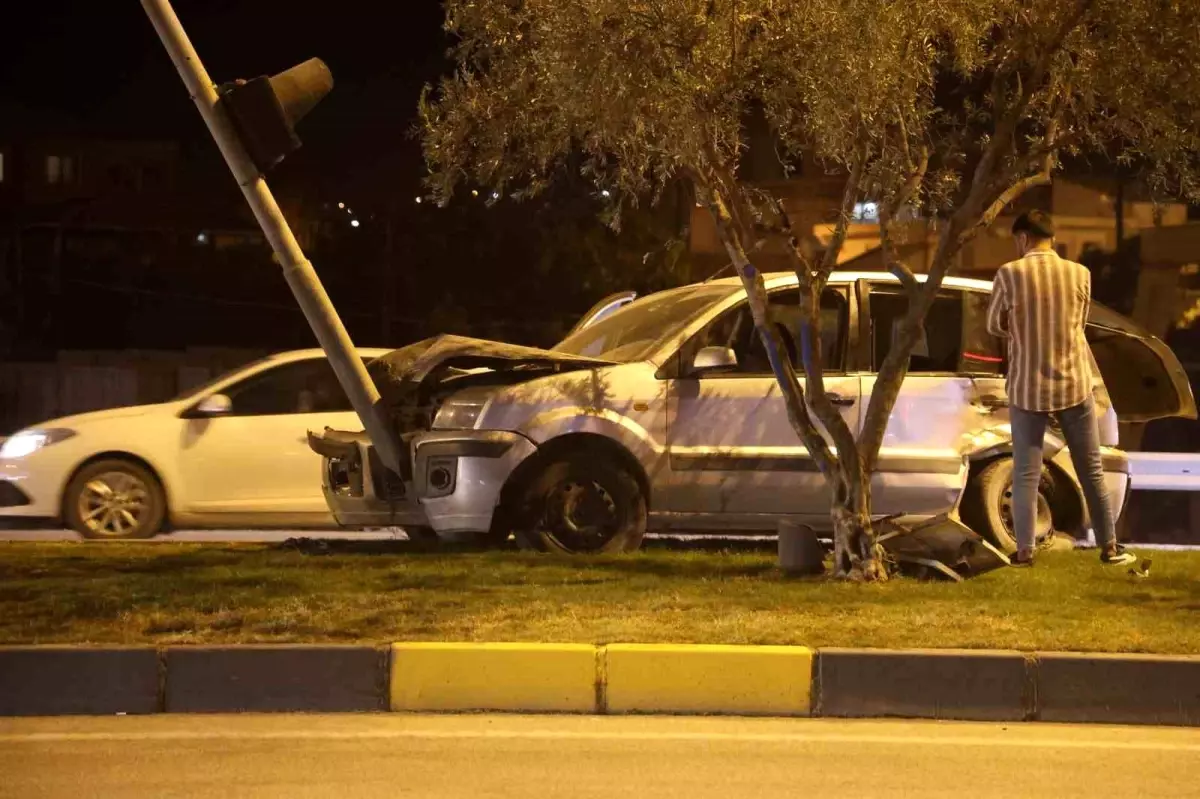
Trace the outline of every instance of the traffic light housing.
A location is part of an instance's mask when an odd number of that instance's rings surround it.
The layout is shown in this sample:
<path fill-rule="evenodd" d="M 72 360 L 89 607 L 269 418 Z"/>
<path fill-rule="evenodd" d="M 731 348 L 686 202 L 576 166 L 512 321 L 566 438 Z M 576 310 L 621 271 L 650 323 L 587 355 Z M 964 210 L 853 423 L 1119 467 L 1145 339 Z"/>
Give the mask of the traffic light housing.
<path fill-rule="evenodd" d="M 333 88 L 333 77 L 323 61 L 314 57 L 273 77 L 261 76 L 249 81 L 240 81 L 220 87 L 220 103 L 228 114 L 246 151 L 261 174 L 265 173 L 302 145 L 293 127 Z"/>

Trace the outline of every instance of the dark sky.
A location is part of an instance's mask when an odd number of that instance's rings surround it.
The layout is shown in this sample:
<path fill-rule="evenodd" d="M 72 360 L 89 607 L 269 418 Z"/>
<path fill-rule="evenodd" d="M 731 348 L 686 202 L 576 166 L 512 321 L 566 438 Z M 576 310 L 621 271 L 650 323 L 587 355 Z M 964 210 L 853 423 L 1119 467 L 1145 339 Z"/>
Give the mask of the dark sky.
<path fill-rule="evenodd" d="M 447 41 L 441 30 L 442 12 L 439 0 L 176 0 L 174 7 L 215 82 L 277 72 L 315 55 L 325 60 L 335 77 L 335 89 L 301 126 L 305 149 L 289 159 L 288 168 L 330 174 L 365 168 L 382 150 L 405 146 L 421 86 L 441 74 Z M 0 106 L 18 106 L 54 118 L 65 115 L 84 130 L 116 135 L 203 142 L 208 136 L 138 0 L 65 0 L 22 6 L 20 35 L 10 30 L 0 51 Z"/>

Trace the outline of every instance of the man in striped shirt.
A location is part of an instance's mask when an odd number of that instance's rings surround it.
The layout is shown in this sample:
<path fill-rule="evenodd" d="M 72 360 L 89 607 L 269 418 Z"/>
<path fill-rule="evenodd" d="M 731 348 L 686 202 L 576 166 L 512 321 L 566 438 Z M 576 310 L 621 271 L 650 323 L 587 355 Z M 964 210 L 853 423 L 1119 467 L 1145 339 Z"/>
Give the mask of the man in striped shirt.
<path fill-rule="evenodd" d="M 1092 395 L 1094 384 L 1093 361 L 1084 332 L 1090 301 L 1090 272 L 1082 265 L 1060 258 L 1053 248 L 1055 232 L 1050 216 L 1037 210 L 1020 215 L 1011 228 L 1021 258 L 1000 267 L 994 281 L 987 323 L 988 332 L 1008 339 L 1008 371 L 1006 380 L 1014 451 L 1013 490 L 1013 526 L 1019 549 L 1012 559 L 1013 565 L 1032 566 L 1038 489 L 1042 469 L 1043 439 L 1050 415 L 1057 417 L 1082 488 L 1104 564 L 1124 564 L 1137 559 L 1117 545 L 1113 518 L 1104 485 L 1098 430 Z"/>

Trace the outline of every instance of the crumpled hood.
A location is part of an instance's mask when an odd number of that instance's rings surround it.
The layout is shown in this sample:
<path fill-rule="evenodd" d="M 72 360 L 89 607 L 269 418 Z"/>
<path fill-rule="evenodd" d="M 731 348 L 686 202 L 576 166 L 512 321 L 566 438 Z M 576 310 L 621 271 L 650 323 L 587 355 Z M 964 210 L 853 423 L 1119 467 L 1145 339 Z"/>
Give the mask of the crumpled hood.
<path fill-rule="evenodd" d="M 562 372 L 613 366 L 614 362 L 506 343 L 452 335 L 439 335 L 394 351 L 373 360 L 367 367 L 385 406 L 393 410 L 436 404 L 435 395 L 440 387 L 458 389 L 474 385 L 509 384 Z"/>

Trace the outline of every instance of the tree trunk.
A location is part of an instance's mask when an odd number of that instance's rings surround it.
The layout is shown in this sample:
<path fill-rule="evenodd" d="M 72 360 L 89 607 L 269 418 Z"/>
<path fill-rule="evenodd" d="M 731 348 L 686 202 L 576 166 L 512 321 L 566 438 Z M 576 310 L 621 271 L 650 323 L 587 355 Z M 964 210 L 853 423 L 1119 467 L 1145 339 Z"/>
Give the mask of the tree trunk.
<path fill-rule="evenodd" d="M 841 578 L 859 581 L 882 581 L 888 579 L 881 549 L 876 541 L 870 513 L 871 499 L 870 474 L 862 468 L 847 479 L 844 496 L 834 498 L 831 508 L 831 517 L 834 529 L 834 560 L 835 574 Z"/>
<path fill-rule="evenodd" d="M 744 245 L 738 237 L 739 225 L 726 203 L 737 200 L 723 198 L 712 188 L 704 187 L 717 230 L 747 293 L 751 314 L 787 408 L 791 425 L 814 459 L 832 493 L 831 512 L 837 556 L 835 574 L 841 578 L 860 580 L 886 580 L 887 574 L 877 550 L 870 518 L 870 484 L 852 432 L 825 394 L 820 356 L 819 297 L 822 285 L 801 276 L 801 302 L 805 310 L 801 339 L 801 352 L 809 382 L 808 397 L 800 385 L 792 363 L 782 355 L 778 333 L 771 315 L 763 277 L 749 262 Z M 822 421 L 837 447 L 837 455 L 813 420 L 814 415 Z"/>

